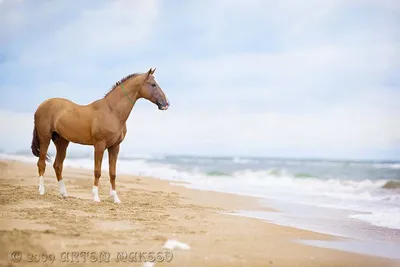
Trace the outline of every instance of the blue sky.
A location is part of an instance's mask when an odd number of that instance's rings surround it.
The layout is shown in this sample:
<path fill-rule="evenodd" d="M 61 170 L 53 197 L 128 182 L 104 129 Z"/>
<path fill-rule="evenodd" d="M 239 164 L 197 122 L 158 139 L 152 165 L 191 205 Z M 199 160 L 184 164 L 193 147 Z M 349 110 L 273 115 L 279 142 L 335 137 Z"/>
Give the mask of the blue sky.
<path fill-rule="evenodd" d="M 240 155 L 307 157 L 400 159 L 400 31 L 400 2 L 363 0 L 349 1 L 336 0 L 278 1 L 257 0 L 181 1 L 142 0 L 128 1 L 54 1 L 0 0 L 0 117 L 4 126 L 0 131 L 0 148 L 8 151 L 29 149 L 33 124 L 33 114 L 39 103 L 50 97 L 64 97 L 83 105 L 102 97 L 116 81 L 133 72 L 145 72 L 151 67 L 157 67 L 156 78 L 172 103 L 168 112 L 161 112 L 152 104 L 143 100 L 138 102 L 128 122 L 128 135 L 122 147 L 122 153 Z M 90 147 L 72 145 L 69 149 L 91 151 Z"/>

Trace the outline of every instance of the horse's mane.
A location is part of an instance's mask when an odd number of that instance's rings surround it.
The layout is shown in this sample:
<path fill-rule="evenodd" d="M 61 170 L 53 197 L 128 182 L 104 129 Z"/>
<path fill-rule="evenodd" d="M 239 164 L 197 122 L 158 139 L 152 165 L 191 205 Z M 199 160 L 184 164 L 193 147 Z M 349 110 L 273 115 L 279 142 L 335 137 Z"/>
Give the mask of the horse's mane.
<path fill-rule="evenodd" d="M 106 93 L 104 97 L 105 97 L 109 94 L 118 86 L 127 80 L 131 78 L 135 77 L 139 75 L 139 73 L 134 73 L 132 74 L 131 74 L 125 77 L 118 81 L 113 85 L 109 91 L 109 92 Z"/>

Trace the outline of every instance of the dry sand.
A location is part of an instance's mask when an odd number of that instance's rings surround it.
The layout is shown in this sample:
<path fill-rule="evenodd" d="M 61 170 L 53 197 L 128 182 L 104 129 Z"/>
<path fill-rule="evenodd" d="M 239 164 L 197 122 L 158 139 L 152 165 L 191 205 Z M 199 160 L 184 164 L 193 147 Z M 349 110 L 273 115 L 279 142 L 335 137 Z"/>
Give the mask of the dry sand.
<path fill-rule="evenodd" d="M 104 172 L 100 182 L 100 203 L 93 202 L 91 192 L 93 180 L 91 170 L 64 168 L 64 179 L 69 196 L 66 200 L 59 195 L 57 182 L 51 164 L 48 164 L 45 180 L 46 192 L 43 196 L 38 194 L 36 165 L 12 161 L 0 161 L 0 216 L 0 266 L 145 266 L 139 261 L 141 252 L 148 259 L 157 254 L 162 262 L 157 262 L 155 266 L 330 266 L 366 266 L 389 267 L 400 266 L 400 262 L 381 258 L 303 245 L 291 242 L 295 239 L 331 239 L 335 237 L 267 223 L 259 220 L 224 214 L 239 209 L 259 209 L 257 199 L 213 192 L 192 190 L 179 186 L 172 186 L 166 181 L 151 178 L 121 175 L 117 177 L 117 191 L 122 204 L 114 204 L 109 196 L 108 173 Z M 174 239 L 189 245 L 190 250 L 168 250 L 161 248 L 168 239 Z M 131 255 L 131 259 L 117 264 L 117 257 L 123 251 Z M 16 263 L 9 258 L 13 251 L 20 251 L 23 259 Z M 43 253 L 49 258 L 42 257 L 37 264 L 32 262 L 34 253 Z M 54 261 L 50 262 L 50 255 L 54 255 Z M 110 262 L 98 262 L 102 259 Z M 12 254 L 17 259 L 19 254 Z"/>

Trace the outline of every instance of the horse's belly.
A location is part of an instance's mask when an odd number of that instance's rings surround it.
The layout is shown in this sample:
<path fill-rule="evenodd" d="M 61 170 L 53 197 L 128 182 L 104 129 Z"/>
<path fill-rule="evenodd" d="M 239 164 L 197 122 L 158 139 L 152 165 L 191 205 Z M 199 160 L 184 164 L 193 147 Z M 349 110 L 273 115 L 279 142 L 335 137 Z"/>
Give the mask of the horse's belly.
<path fill-rule="evenodd" d="M 90 145 L 92 144 L 91 125 L 90 121 L 84 119 L 80 119 L 75 117 L 67 118 L 67 116 L 64 116 L 58 120 L 56 126 L 56 132 L 64 138 L 71 142 L 81 144 Z"/>

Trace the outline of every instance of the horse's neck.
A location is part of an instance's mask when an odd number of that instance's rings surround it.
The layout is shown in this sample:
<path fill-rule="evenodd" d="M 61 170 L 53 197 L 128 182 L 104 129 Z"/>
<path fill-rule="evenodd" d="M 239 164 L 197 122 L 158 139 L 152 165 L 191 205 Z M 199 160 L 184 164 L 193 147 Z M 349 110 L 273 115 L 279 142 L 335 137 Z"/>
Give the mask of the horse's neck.
<path fill-rule="evenodd" d="M 124 92 L 120 85 L 118 86 L 103 99 L 107 102 L 111 110 L 116 116 L 122 124 L 126 122 L 137 100 L 138 92 L 134 87 L 133 91 L 130 87 L 136 85 L 132 84 L 124 83 L 124 89 L 127 94 L 127 96 Z M 127 92 L 131 92 L 134 91 L 133 94 Z"/>

